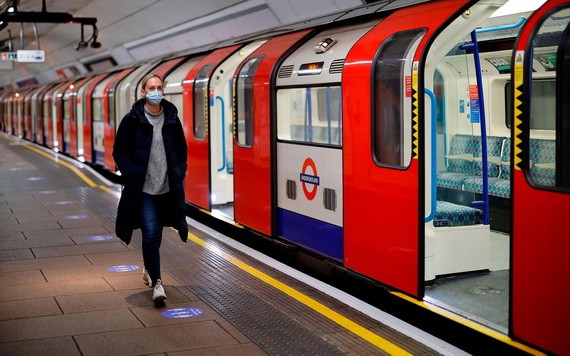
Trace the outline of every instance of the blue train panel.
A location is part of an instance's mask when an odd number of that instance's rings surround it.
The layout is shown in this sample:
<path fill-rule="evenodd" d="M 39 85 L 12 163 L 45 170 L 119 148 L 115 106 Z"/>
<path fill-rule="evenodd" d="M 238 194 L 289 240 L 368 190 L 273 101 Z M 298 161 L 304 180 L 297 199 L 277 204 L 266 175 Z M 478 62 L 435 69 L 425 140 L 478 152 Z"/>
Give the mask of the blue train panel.
<path fill-rule="evenodd" d="M 343 261 L 343 231 L 342 227 L 331 224 L 309 217 L 284 209 L 278 207 L 278 235 L 282 238 L 304 247 L 320 254 L 339 261 Z"/>

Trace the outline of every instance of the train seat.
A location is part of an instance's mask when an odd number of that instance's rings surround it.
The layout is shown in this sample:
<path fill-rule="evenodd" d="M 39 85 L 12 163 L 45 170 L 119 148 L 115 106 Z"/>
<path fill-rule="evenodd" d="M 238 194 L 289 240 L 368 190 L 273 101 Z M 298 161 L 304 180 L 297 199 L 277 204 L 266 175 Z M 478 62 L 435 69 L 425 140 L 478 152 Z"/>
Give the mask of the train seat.
<path fill-rule="evenodd" d="M 488 270 L 490 266 L 490 226 L 482 224 L 483 214 L 479 209 L 438 200 L 436 208 L 436 215 L 433 223 L 434 227 L 432 234 L 426 234 L 426 280 L 430 280 L 438 276 L 475 271 Z"/>
<path fill-rule="evenodd" d="M 482 223 L 482 211 L 472 207 L 465 206 L 443 201 L 437 201 L 436 208 L 436 214 L 433 222 L 435 227 L 452 226 L 476 225 Z"/>
<path fill-rule="evenodd" d="M 487 138 L 487 145 L 488 177 L 498 177 L 500 173 L 500 169 L 501 165 L 503 148 L 506 137 L 489 136 Z M 482 162 L 481 146 L 479 144 L 477 147 L 476 155 L 474 158 L 474 173 L 478 176 L 482 176 L 483 167 Z"/>
<path fill-rule="evenodd" d="M 489 194 L 495 196 L 506 198 L 510 198 L 510 140 L 503 137 L 491 136 L 487 138 L 488 150 L 488 180 Z M 482 163 L 480 159 L 475 162 L 476 169 L 475 173 L 478 177 L 467 178 L 464 182 L 463 189 L 472 192 L 482 194 L 483 189 L 482 174 Z"/>
<path fill-rule="evenodd" d="M 447 166 L 445 171 L 439 173 L 437 177 L 437 187 L 456 189 L 462 189 L 464 180 L 474 175 L 474 157 L 476 156 L 478 141 L 476 137 L 469 135 L 457 134 L 452 137 L 450 144 L 449 152 L 446 156 Z"/>

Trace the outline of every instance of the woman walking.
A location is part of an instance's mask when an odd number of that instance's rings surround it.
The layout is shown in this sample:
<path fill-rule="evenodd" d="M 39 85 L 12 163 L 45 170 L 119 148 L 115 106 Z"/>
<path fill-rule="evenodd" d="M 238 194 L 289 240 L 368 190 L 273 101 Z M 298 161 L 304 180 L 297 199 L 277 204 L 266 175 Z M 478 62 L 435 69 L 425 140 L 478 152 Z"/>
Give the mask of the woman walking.
<path fill-rule="evenodd" d="M 166 298 L 161 278 L 159 249 L 161 244 L 163 227 L 170 226 L 177 230 L 182 241 L 186 242 L 188 231 L 183 181 L 186 170 L 187 146 L 177 109 L 173 104 L 164 99 L 162 81 L 158 75 L 152 74 L 143 79 L 141 91 L 142 98 L 134 103 L 130 112 L 121 120 L 113 147 L 113 156 L 124 181 L 124 185 L 118 208 L 115 230 L 118 237 L 129 245 L 133 230 L 140 228 L 142 233 L 142 244 L 144 265 L 143 278 L 148 285 L 154 288 L 153 301 L 157 304 L 163 303 Z"/>

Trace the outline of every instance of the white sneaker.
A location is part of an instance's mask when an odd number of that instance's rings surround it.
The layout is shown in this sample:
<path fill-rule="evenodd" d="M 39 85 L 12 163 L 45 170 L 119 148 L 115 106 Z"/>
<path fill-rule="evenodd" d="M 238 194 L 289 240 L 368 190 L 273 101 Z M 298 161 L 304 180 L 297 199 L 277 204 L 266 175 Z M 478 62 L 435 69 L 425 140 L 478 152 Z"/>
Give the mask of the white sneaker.
<path fill-rule="evenodd" d="M 167 298 L 163 287 L 160 279 L 158 279 L 154 287 L 153 298 L 153 302 L 156 303 L 160 303 L 164 301 Z"/>
<path fill-rule="evenodd" d="M 148 272 L 146 269 L 143 269 L 143 272 L 142 277 L 144 281 L 144 283 L 150 287 L 152 287 L 152 281 Z"/>

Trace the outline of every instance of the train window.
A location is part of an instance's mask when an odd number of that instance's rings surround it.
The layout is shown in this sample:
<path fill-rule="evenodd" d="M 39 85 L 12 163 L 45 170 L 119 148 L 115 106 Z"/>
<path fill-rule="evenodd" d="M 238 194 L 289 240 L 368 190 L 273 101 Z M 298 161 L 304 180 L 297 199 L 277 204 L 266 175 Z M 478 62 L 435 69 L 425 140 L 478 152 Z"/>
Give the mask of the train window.
<path fill-rule="evenodd" d="M 96 98 L 95 100 L 95 97 L 92 101 L 92 121 L 95 122 L 102 122 L 103 120 L 103 112 L 102 99 Z"/>
<path fill-rule="evenodd" d="M 556 115 L 555 111 L 556 105 L 556 81 L 553 79 L 533 79 L 531 98 L 531 101 L 536 104 L 531 106 L 530 119 L 530 130 L 555 130 L 555 119 Z M 505 87 L 505 97 L 506 113 L 507 127 L 511 128 L 511 123 L 512 107 L 513 107 L 511 94 L 512 88 L 512 84 L 509 80 Z"/>
<path fill-rule="evenodd" d="M 406 130 L 404 100 L 406 95 L 405 78 L 406 74 L 411 75 L 411 63 L 413 54 L 412 50 L 423 34 L 423 30 L 415 30 L 398 33 L 389 38 L 380 48 L 374 61 L 374 88 L 372 133 L 373 155 L 377 164 L 395 167 L 406 167 L 411 157 L 410 151 L 405 145 L 411 145 L 411 140 L 403 135 L 412 130 Z"/>
<path fill-rule="evenodd" d="M 197 74 L 194 82 L 193 97 L 193 126 L 194 138 L 197 140 L 204 140 L 206 135 L 207 125 L 208 121 L 209 97 L 208 92 L 209 74 L 214 64 L 208 64 L 201 68 Z"/>
<path fill-rule="evenodd" d="M 43 104 L 43 108 L 42 123 L 43 121 L 42 127 L 43 127 L 47 124 L 49 115 L 49 111 L 50 107 L 49 103 L 49 99 L 45 98 L 44 97 Z"/>
<path fill-rule="evenodd" d="M 70 118 L 70 112 L 69 103 L 69 99 L 67 100 L 62 100 L 63 102 L 63 119 L 64 121 L 69 122 Z"/>
<path fill-rule="evenodd" d="M 446 107 L 444 97 L 445 99 L 445 87 L 444 78 L 441 72 L 436 69 L 434 75 L 434 93 L 436 97 L 437 113 L 437 134 L 445 134 L 445 123 Z"/>
<path fill-rule="evenodd" d="M 108 102 L 108 109 L 107 107 L 108 115 L 108 124 L 110 128 L 114 128 L 115 126 L 115 97 L 114 92 L 109 93 Z M 110 89 L 113 90 L 115 89 Z"/>
<path fill-rule="evenodd" d="M 534 36 L 530 55 L 533 60 L 534 66 L 530 83 L 530 125 L 523 126 L 527 136 L 530 137 L 528 148 L 528 168 L 525 172 L 534 184 L 545 187 L 554 187 L 570 189 L 570 105 L 567 100 L 570 95 L 570 8 L 566 8 L 556 12 L 546 19 Z M 540 137 L 533 137 L 531 129 L 539 129 Z M 543 41 L 546 36 L 551 41 Z"/>
<path fill-rule="evenodd" d="M 252 58 L 245 63 L 239 72 L 236 83 L 236 114 L 234 130 L 237 136 L 237 142 L 239 146 L 246 147 L 252 147 L 253 143 L 253 121 L 254 117 L 253 94 L 253 83 L 256 70 L 263 57 L 261 56 Z"/>
<path fill-rule="evenodd" d="M 295 141 L 338 146 L 342 146 L 342 102 L 340 86 L 336 86 L 278 89 L 277 94 L 277 108 L 278 138 L 282 140 Z"/>

